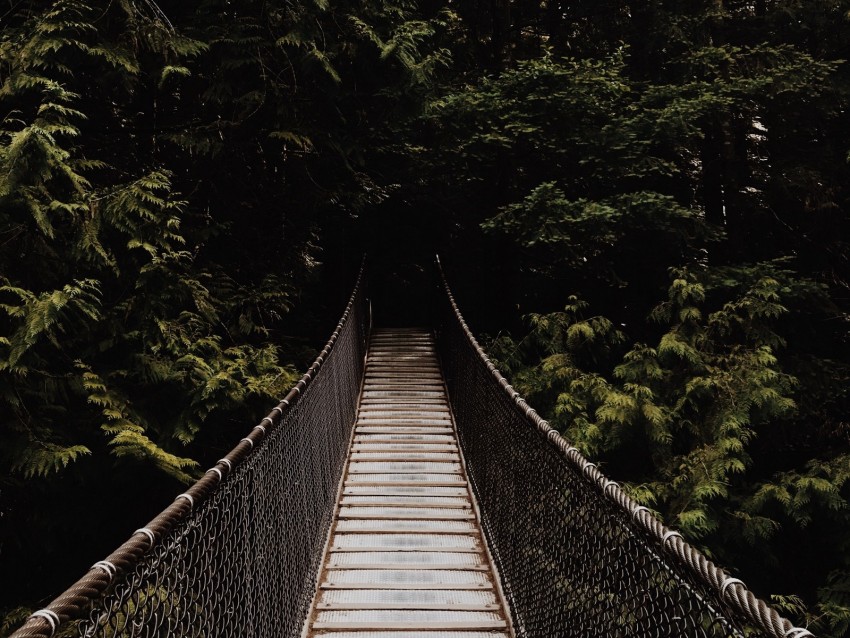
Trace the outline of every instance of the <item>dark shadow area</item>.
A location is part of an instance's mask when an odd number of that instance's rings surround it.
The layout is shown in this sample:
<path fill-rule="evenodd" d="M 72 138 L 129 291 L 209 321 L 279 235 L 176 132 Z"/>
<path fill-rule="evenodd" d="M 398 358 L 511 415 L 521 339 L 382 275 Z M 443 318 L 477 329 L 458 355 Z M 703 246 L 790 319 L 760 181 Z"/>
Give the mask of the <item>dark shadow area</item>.
<path fill-rule="evenodd" d="M 440 288 L 435 269 L 435 256 L 440 255 L 450 285 L 468 322 L 479 335 L 493 335 L 503 332 L 522 334 L 527 327 L 520 317 L 527 312 L 562 309 L 566 293 L 560 287 L 552 295 L 556 301 L 540 300 L 541 292 L 533 283 L 534 273 L 522 272 L 518 250 L 510 238 L 484 232 L 477 221 L 460 222 L 470 216 L 483 216 L 479 210 L 457 211 L 435 205 L 429 197 L 420 193 L 416 196 L 392 198 L 352 216 L 329 215 L 323 224 L 324 231 L 321 274 L 305 288 L 299 308 L 308 318 L 307 325 L 324 326 L 336 319 L 340 300 L 349 292 L 363 253 L 367 255 L 368 284 L 375 326 L 424 326 L 433 324 L 435 309 L 443 298 L 436 294 Z M 325 337 L 323 331 L 312 336 L 318 341 Z M 564 290 L 575 291 L 575 286 L 565 285 Z"/>
<path fill-rule="evenodd" d="M 434 321 L 433 311 L 435 302 L 434 287 L 433 259 L 419 262 L 399 261 L 382 256 L 370 258 L 370 290 L 372 301 L 373 323 L 379 327 L 406 326 L 432 326 Z"/>
<path fill-rule="evenodd" d="M 432 312 L 435 301 L 434 257 L 441 245 L 441 232 L 429 217 L 409 210 L 400 213 L 393 205 L 372 209 L 357 227 L 359 244 L 367 254 L 369 293 L 372 302 L 373 322 L 374 326 L 431 326 L 434 319 Z"/>

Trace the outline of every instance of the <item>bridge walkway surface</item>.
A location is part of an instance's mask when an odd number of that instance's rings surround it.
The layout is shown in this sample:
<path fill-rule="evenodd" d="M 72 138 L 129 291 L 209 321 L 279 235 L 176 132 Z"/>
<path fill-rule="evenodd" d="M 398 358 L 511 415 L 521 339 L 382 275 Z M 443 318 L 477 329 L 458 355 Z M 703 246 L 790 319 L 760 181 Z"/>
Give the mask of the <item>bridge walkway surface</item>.
<path fill-rule="evenodd" d="M 432 334 L 424 329 L 375 329 L 370 340 L 358 413 L 341 489 L 313 604 L 303 634 L 309 638 L 509 638 L 508 616 L 482 533 L 473 495 L 470 490 Z"/>

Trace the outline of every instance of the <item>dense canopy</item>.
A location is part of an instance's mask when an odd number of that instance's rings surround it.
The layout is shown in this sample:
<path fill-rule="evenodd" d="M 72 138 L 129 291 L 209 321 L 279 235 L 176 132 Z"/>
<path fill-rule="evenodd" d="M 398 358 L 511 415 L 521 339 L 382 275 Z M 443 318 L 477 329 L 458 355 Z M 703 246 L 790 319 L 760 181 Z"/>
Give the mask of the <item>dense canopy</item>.
<path fill-rule="evenodd" d="M 0 636 L 61 590 L 244 434 L 245 425 L 288 388 L 333 326 L 364 251 L 371 255 L 377 315 L 384 321 L 411 322 L 435 252 L 440 251 L 468 320 L 504 372 L 551 423 L 642 503 L 797 622 L 826 637 L 850 636 L 850 261 L 850 128 L 848 124 L 850 0 L 453 0 L 447 3 L 406 0 L 181 0 L 11 0 L 0 8 L 0 574 Z"/>

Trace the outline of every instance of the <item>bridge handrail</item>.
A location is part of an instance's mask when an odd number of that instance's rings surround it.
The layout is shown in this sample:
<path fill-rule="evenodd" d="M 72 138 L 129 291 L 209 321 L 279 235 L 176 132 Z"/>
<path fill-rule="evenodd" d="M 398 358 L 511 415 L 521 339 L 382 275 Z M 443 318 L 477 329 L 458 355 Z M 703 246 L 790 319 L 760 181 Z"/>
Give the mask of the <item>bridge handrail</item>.
<path fill-rule="evenodd" d="M 21 627 L 12 634 L 10 638 L 51 637 L 65 623 L 81 618 L 87 607 L 110 587 L 118 574 L 128 572 L 174 528 L 188 518 L 190 514 L 215 493 L 222 481 L 251 456 L 257 446 L 275 430 L 317 376 L 333 348 L 352 312 L 355 301 L 362 288 L 366 261 L 364 257 L 351 295 L 341 318 L 334 331 L 322 350 L 308 370 L 279 403 L 226 455 L 184 492 L 178 495 L 172 503 L 145 526 L 135 531 L 132 536 L 102 561 L 95 563 L 86 574 L 56 598 L 46 607 L 32 614 Z"/>
<path fill-rule="evenodd" d="M 716 594 L 717 598 L 770 636 L 777 638 L 814 638 L 814 634 L 805 628 L 794 626 L 767 603 L 754 595 L 741 580 L 733 577 L 684 540 L 680 533 L 666 526 L 645 507 L 636 502 L 614 481 L 608 478 L 531 407 L 494 365 L 476 339 L 459 309 L 447 280 L 440 258 L 436 256 L 436 261 L 440 279 L 453 313 L 468 341 L 486 367 L 522 416 L 542 434 L 550 445 L 583 476 L 592 483 L 603 496 L 615 504 L 654 541 L 654 549 L 660 556 L 675 560 Z"/>

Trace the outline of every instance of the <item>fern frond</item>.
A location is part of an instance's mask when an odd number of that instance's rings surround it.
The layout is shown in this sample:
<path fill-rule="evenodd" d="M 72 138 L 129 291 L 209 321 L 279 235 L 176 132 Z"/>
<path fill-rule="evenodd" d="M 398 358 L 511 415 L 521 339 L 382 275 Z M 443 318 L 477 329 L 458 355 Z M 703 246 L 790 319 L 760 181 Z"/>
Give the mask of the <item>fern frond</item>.
<path fill-rule="evenodd" d="M 297 148 L 303 151 L 309 151 L 313 150 L 313 143 L 310 137 L 289 131 L 273 131 L 268 135 L 273 139 L 279 139 L 292 144 Z"/>
<path fill-rule="evenodd" d="M 132 458 L 150 463 L 168 475 L 186 484 L 193 482 L 197 477 L 192 471 L 200 465 L 194 459 L 179 457 L 164 450 L 156 444 L 142 432 L 134 428 L 125 427 L 116 432 L 109 442 L 114 455 L 120 458 Z"/>
<path fill-rule="evenodd" d="M 12 464 L 12 471 L 21 473 L 26 478 L 38 477 L 42 478 L 61 471 L 82 456 L 91 454 L 90 449 L 82 445 L 65 446 L 54 443 L 32 441 L 26 450 L 18 452 Z"/>
<path fill-rule="evenodd" d="M 95 321 L 100 320 L 100 294 L 99 283 L 95 280 L 78 280 L 60 289 L 38 295 L 28 294 L 21 295 L 23 304 L 10 312 L 4 307 L 11 315 L 20 317 L 23 321 L 9 339 L 11 345 L 8 362 L 13 368 L 25 353 L 44 337 L 56 342 L 56 334 L 67 330 L 67 322 L 74 318 Z M 0 286 L 0 290 L 19 293 L 20 289 Z"/>

